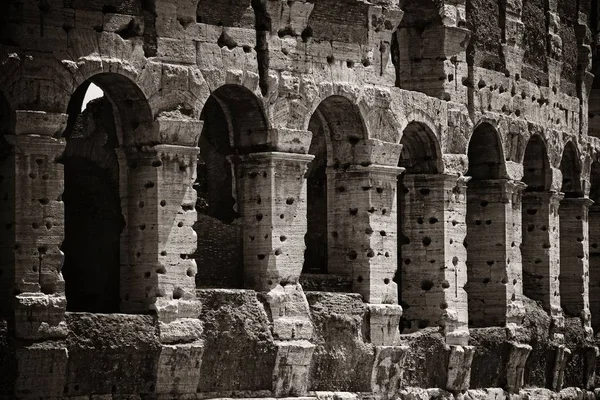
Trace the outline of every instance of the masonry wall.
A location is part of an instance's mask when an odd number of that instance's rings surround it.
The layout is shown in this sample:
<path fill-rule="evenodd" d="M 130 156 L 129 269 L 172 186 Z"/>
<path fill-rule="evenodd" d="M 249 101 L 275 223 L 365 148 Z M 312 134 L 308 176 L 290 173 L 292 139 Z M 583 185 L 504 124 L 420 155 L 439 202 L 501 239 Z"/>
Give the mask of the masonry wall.
<path fill-rule="evenodd" d="M 597 2 L 518 0 L 291 1 L 205 0 L 56 1 L 9 0 L 0 9 L 0 398 L 249 398 L 374 399 L 593 398 L 598 396 L 598 250 L 597 181 L 600 141 L 594 135 L 594 70 Z M 97 84 L 107 96 L 79 112 L 83 93 L 90 82 Z M 536 143 L 536 159 L 544 160 L 542 182 L 531 179 L 527 146 Z M 561 206 L 564 176 L 582 190 L 569 192 L 568 199 L 581 210 Z M 100 307 L 78 307 L 76 298 L 105 297 Z M 567 145 L 575 155 L 562 163 Z M 87 164 L 70 162 L 75 155 Z"/>

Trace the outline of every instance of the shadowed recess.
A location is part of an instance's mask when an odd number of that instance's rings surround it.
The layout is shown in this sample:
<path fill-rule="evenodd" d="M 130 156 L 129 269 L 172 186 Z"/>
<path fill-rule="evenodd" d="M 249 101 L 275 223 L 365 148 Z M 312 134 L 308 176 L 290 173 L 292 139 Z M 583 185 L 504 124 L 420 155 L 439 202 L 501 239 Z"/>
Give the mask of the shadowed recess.
<path fill-rule="evenodd" d="M 197 177 L 194 187 L 197 192 L 197 200 L 196 204 L 197 220 L 193 227 L 197 234 L 197 248 L 191 257 L 195 259 L 198 267 L 196 277 L 196 286 L 200 288 L 241 288 L 243 284 L 242 235 L 241 224 L 236 222 L 239 215 L 234 209 L 236 201 L 234 195 L 234 178 L 231 165 L 226 157 L 235 153 L 230 143 L 230 125 L 224 110 L 215 96 L 210 96 L 203 109 L 201 118 L 204 122 L 199 142 L 200 151 L 197 167 Z M 238 114 L 234 113 L 232 118 L 236 118 Z M 233 124 L 239 124 L 234 120 Z"/>
<path fill-rule="evenodd" d="M 526 191 L 545 191 L 550 189 L 552 177 L 551 176 L 551 170 L 547 154 L 546 147 L 542 138 L 538 135 L 534 135 L 530 139 L 527 145 L 525 152 L 523 164 L 524 169 L 523 182 L 528 185 Z"/>
<path fill-rule="evenodd" d="M 416 174 L 434 174 L 439 172 L 438 167 L 440 149 L 437 139 L 432 131 L 426 126 L 420 123 L 412 122 L 405 128 L 402 139 L 400 143 L 403 147 L 401 152 L 399 166 L 406 169 L 405 173 Z"/>
<path fill-rule="evenodd" d="M 498 135 L 494 127 L 487 123 L 483 123 L 477 127 L 470 140 L 468 150 L 469 169 L 466 175 L 471 176 L 473 180 L 501 179 L 504 174 L 504 164 L 501 146 Z"/>
<path fill-rule="evenodd" d="M 560 166 L 563 178 L 561 191 L 565 193 L 565 197 L 576 198 L 582 197 L 583 195 L 581 184 L 581 164 L 578 156 L 577 149 L 574 143 L 570 140 L 565 147 Z"/>

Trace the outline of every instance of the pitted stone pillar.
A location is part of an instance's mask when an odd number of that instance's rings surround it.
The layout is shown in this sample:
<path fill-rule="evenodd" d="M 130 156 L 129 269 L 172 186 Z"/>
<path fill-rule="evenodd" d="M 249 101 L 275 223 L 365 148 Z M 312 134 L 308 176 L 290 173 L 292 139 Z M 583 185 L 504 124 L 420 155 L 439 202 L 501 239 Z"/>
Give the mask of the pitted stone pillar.
<path fill-rule="evenodd" d="M 523 196 L 522 217 L 523 224 L 522 228 L 523 234 L 522 254 L 523 264 L 523 290 L 525 295 L 535 300 L 541 301 L 543 306 L 554 318 L 561 315 L 559 272 L 560 256 L 559 206 L 564 194 L 553 192 L 525 192 Z"/>
<path fill-rule="evenodd" d="M 403 168 L 378 165 L 363 166 L 359 165 L 352 165 L 347 168 L 328 168 L 328 182 L 332 182 L 328 187 L 328 232 L 330 244 L 328 265 L 330 273 L 353 278 L 353 291 L 362 294 L 365 302 L 379 304 L 397 304 L 397 286 L 393 279 L 397 266 L 397 177 L 403 170 Z"/>
<path fill-rule="evenodd" d="M 293 284 L 297 283 L 303 267 L 305 245 L 304 238 L 307 229 L 306 212 L 306 180 L 304 176 L 308 164 L 315 156 L 301 154 L 273 152 L 245 154 L 236 166 L 236 174 L 238 181 L 238 196 L 237 203 L 244 222 L 244 285 L 249 288 L 261 291 L 268 291 L 279 285 Z"/>
<path fill-rule="evenodd" d="M 198 148 L 170 145 L 158 145 L 129 152 L 128 157 L 127 191 L 126 198 L 127 212 L 127 224 L 124 240 L 121 271 L 121 308 L 123 312 L 147 312 L 158 297 L 163 301 L 195 298 L 195 283 L 196 265 L 194 260 L 187 257 L 197 246 L 196 235 L 192 227 L 196 220 L 195 202 L 196 193 L 192 186 L 195 179 Z"/>
<path fill-rule="evenodd" d="M 520 182 L 500 180 L 471 181 L 468 185 L 467 224 L 467 260 L 468 280 L 467 289 L 469 305 L 469 325 L 473 327 L 502 326 L 512 323 L 519 323 L 524 313 L 522 302 L 522 270 L 520 246 L 521 242 L 521 195 L 525 185 Z"/>
<path fill-rule="evenodd" d="M 408 305 L 404 311 L 404 318 L 407 323 L 404 332 L 413 332 L 421 328 L 438 324 L 445 327 L 447 341 L 451 344 L 466 345 L 468 341 L 468 313 L 467 296 L 464 286 L 467 281 L 467 271 L 466 267 L 467 251 L 463 245 L 466 235 L 466 182 L 455 175 L 424 175 L 408 174 L 403 177 L 404 188 L 399 188 L 405 192 L 400 219 L 402 234 L 408 239 L 401 249 L 401 290 L 402 302 Z"/>
<path fill-rule="evenodd" d="M 560 220 L 560 292 L 563 311 L 570 316 L 582 316 L 585 321 L 584 327 L 590 328 L 589 281 L 589 246 L 588 211 L 592 201 L 586 198 L 566 198 L 561 203 L 559 212 Z"/>
<path fill-rule="evenodd" d="M 600 205 L 594 204 L 589 209 L 588 219 L 589 221 L 589 269 L 589 294 L 591 318 L 591 323 L 595 333 L 600 333 Z"/>
<path fill-rule="evenodd" d="M 68 115 L 31 111 L 16 111 L 15 133 L 4 137 L 5 142 L 0 161 L 0 181 L 2 206 L 0 210 L 1 229 L 0 238 L 0 309 L 2 315 L 14 324 L 16 338 L 35 340 L 65 336 L 67 332 L 64 317 L 66 306 L 64 283 L 61 272 L 63 257 L 60 247 L 64 239 L 63 166 L 57 162 L 65 147 L 64 140 L 58 139 L 66 125 Z"/>

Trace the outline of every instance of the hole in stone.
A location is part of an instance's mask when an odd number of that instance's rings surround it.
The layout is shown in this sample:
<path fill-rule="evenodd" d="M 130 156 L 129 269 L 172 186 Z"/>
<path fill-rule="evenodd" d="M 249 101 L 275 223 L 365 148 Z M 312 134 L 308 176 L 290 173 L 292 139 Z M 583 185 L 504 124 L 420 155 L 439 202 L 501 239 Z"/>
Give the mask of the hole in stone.
<path fill-rule="evenodd" d="M 527 228 L 528 233 L 529 232 L 531 232 L 535 229 L 535 225 L 531 224 L 529 224 Z"/>
<path fill-rule="evenodd" d="M 432 241 L 431 238 L 427 237 L 424 237 L 422 240 L 422 244 L 426 247 L 430 245 Z"/>
<path fill-rule="evenodd" d="M 411 260 L 410 258 L 406 258 L 404 261 L 404 264 L 407 265 L 411 264 Z"/>
<path fill-rule="evenodd" d="M 387 233 L 386 232 L 382 230 L 381 232 L 380 230 L 380 235 L 383 236 L 387 236 Z"/>
<path fill-rule="evenodd" d="M 539 264 L 543 261 L 540 259 L 535 259 L 534 262 L 535 264 Z"/>
<path fill-rule="evenodd" d="M 420 194 L 423 195 L 428 195 L 430 193 L 430 189 L 424 188 L 423 188 L 419 190 Z"/>
<path fill-rule="evenodd" d="M 183 297 L 184 291 L 180 288 L 178 287 L 173 290 L 173 299 L 177 300 Z"/>
<path fill-rule="evenodd" d="M 431 217 L 429 220 L 430 225 L 431 224 L 434 224 L 438 222 L 438 219 L 434 217 Z"/>
<path fill-rule="evenodd" d="M 386 284 L 386 285 L 390 283 L 390 279 L 389 278 L 385 278 L 384 280 L 384 284 Z"/>
<path fill-rule="evenodd" d="M 158 167 L 162 166 L 162 162 L 159 160 L 155 160 L 152 162 L 152 166 L 154 167 Z"/>
<path fill-rule="evenodd" d="M 487 284 L 490 282 L 490 278 L 484 278 L 482 281 L 482 283 Z"/>
<path fill-rule="evenodd" d="M 280 237 L 280 241 L 283 242 L 285 242 L 287 240 L 286 236 L 282 235 Z"/>
<path fill-rule="evenodd" d="M 492 221 L 490 220 L 486 220 L 485 223 L 487 225 L 491 225 Z"/>
<path fill-rule="evenodd" d="M 289 197 L 288 199 L 287 197 L 286 204 L 288 205 L 292 205 L 294 202 L 294 198 Z"/>
<path fill-rule="evenodd" d="M 258 260 L 264 260 L 266 256 L 263 254 L 258 254 L 257 257 Z"/>
<path fill-rule="evenodd" d="M 177 226 L 180 227 L 180 228 L 184 226 L 183 222 L 179 221 L 181 222 L 178 222 Z"/>
<path fill-rule="evenodd" d="M 458 257 L 454 256 L 452 262 L 455 267 L 457 266 L 459 261 Z"/>
<path fill-rule="evenodd" d="M 281 214 L 279 215 L 280 219 L 284 219 L 285 217 L 285 215 L 283 214 Z"/>
<path fill-rule="evenodd" d="M 387 209 L 385 208 L 383 208 L 382 211 L 382 215 L 385 215 L 387 213 Z"/>
<path fill-rule="evenodd" d="M 454 225 L 455 227 L 458 223 L 458 221 L 454 220 L 452 222 L 453 227 Z"/>
<path fill-rule="evenodd" d="M 383 194 L 384 189 L 379 187 L 376 189 L 377 193 L 381 194 L 382 192 Z"/>
<path fill-rule="evenodd" d="M 160 255 L 164 257 L 165 256 L 167 255 L 167 252 L 165 251 L 161 251 Z"/>
<path fill-rule="evenodd" d="M 366 210 L 370 213 L 373 213 L 377 210 L 373 207 L 370 207 L 370 208 Z"/>
<path fill-rule="evenodd" d="M 480 220 L 475 220 L 475 225 L 481 225 L 482 221 Z"/>
<path fill-rule="evenodd" d="M 275 251 L 275 255 L 278 256 L 282 254 L 282 250 L 281 249 L 278 249 Z"/>
<path fill-rule="evenodd" d="M 350 216 L 351 215 L 357 215 L 358 211 L 358 208 L 353 208 L 349 209 Z"/>
<path fill-rule="evenodd" d="M 356 260 L 358 255 L 356 251 L 352 250 L 351 249 L 348 253 L 348 258 L 351 260 Z"/>
<path fill-rule="evenodd" d="M 165 200 L 161 200 L 160 205 L 163 207 L 167 206 L 165 205 L 167 204 Z"/>
<path fill-rule="evenodd" d="M 488 261 L 486 262 L 488 266 L 492 266 L 495 262 L 496 261 Z"/>
<path fill-rule="evenodd" d="M 526 211 L 528 215 L 532 215 L 532 216 L 536 214 L 538 210 L 536 209 L 527 209 Z"/>
<path fill-rule="evenodd" d="M 482 202 L 481 200 L 480 206 L 483 207 L 487 207 L 488 203 L 489 205 L 488 201 L 484 200 Z"/>
<path fill-rule="evenodd" d="M 144 201 L 140 201 L 138 204 L 139 209 L 140 208 L 143 208 L 145 205 Z"/>
<path fill-rule="evenodd" d="M 373 233 L 373 229 L 369 228 L 368 227 L 365 231 L 366 234 L 371 235 Z"/>
<path fill-rule="evenodd" d="M 446 289 L 450 287 L 450 285 L 448 281 L 444 280 L 442 283 L 442 288 Z"/>
<path fill-rule="evenodd" d="M 263 215 L 259 213 L 259 215 L 258 213 L 255 217 L 257 221 L 261 221 L 263 219 Z"/>
<path fill-rule="evenodd" d="M 417 223 L 419 224 L 423 224 L 424 220 L 423 217 L 418 217 L 417 219 Z"/>
<path fill-rule="evenodd" d="M 429 280 L 422 280 L 421 283 L 421 289 L 425 291 L 428 291 L 432 289 L 434 285 L 433 281 Z"/>
<path fill-rule="evenodd" d="M 362 276 L 358 276 L 357 278 L 357 282 L 359 282 L 359 283 L 363 281 L 363 277 Z"/>
<path fill-rule="evenodd" d="M 144 275 L 145 278 L 150 278 L 151 274 L 151 272 L 145 272 Z"/>
<path fill-rule="evenodd" d="M 373 250 L 368 250 L 367 255 L 367 257 L 371 258 L 375 256 L 375 254 Z"/>
<path fill-rule="evenodd" d="M 448 304 L 446 302 L 442 302 L 441 304 L 440 302 L 440 309 L 444 310 L 448 308 Z"/>
<path fill-rule="evenodd" d="M 139 227 L 139 229 L 143 231 L 144 229 L 145 231 L 146 226 L 145 224 L 141 224 Z"/>
<path fill-rule="evenodd" d="M 192 268 L 188 268 L 187 272 L 186 270 L 186 275 L 189 277 L 194 277 L 195 275 L 194 270 Z"/>

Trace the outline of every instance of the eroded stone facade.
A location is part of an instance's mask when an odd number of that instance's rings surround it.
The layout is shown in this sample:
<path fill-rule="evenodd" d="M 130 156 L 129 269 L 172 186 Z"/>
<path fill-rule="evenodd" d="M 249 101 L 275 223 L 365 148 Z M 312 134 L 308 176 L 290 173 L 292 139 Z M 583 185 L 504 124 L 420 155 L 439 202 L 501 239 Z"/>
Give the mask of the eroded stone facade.
<path fill-rule="evenodd" d="M 0 5 L 0 398 L 146 399 L 275 398 L 346 399 L 600 399 L 597 334 L 600 330 L 600 84 L 597 58 L 598 2 L 589 0 L 211 0 L 5 0 Z M 92 82 L 105 96 L 83 104 Z"/>

